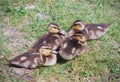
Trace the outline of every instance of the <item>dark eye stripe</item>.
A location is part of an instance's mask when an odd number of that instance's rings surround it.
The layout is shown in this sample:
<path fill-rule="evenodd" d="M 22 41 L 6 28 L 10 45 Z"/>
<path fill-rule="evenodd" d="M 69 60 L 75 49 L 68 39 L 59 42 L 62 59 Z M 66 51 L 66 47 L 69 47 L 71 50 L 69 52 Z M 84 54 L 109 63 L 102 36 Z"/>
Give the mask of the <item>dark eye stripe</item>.
<path fill-rule="evenodd" d="M 76 24 L 73 26 L 78 26 L 76 25 L 82 26 L 80 24 Z"/>
<path fill-rule="evenodd" d="M 52 50 L 49 48 L 41 48 L 43 49 L 47 49 Z"/>
<path fill-rule="evenodd" d="M 53 28 L 60 29 L 58 28 L 60 27 L 55 26 L 57 27 L 50 27 Z"/>

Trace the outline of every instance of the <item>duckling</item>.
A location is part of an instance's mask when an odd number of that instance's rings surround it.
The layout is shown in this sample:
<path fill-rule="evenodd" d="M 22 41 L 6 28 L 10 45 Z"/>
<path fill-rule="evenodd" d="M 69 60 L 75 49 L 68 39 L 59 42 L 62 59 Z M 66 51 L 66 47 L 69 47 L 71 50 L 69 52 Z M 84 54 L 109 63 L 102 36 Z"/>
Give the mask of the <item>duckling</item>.
<path fill-rule="evenodd" d="M 70 36 L 74 34 L 75 32 L 81 30 L 79 31 L 83 31 L 84 34 L 87 39 L 87 40 L 92 39 L 97 39 L 102 36 L 106 33 L 107 29 L 110 25 L 110 23 L 106 23 L 96 24 L 90 23 L 92 24 L 85 24 L 80 20 L 76 20 L 78 21 L 74 21 L 72 26 L 69 28 L 67 32 L 68 32 L 68 36 Z"/>
<path fill-rule="evenodd" d="M 33 45 L 32 49 L 35 49 L 41 46 L 43 45 L 41 44 L 47 44 L 51 45 L 53 50 L 56 50 L 57 49 L 59 45 L 65 37 L 66 36 L 66 32 L 62 30 L 60 30 L 60 26 L 56 23 L 50 23 L 47 28 L 49 33 L 44 35 L 39 38 L 37 42 Z"/>
<path fill-rule="evenodd" d="M 110 25 L 110 23 L 106 23 L 96 24 L 90 23 L 92 24 L 86 24 L 85 27 L 84 31 L 88 38 L 89 39 L 97 39 L 105 34 L 107 30 Z"/>
<path fill-rule="evenodd" d="M 85 25 L 81 20 L 77 20 L 75 21 L 74 21 L 72 25 L 67 31 L 69 37 L 73 35 L 75 32 L 80 30 L 80 31 L 84 30 L 85 26 Z"/>
<path fill-rule="evenodd" d="M 86 41 L 86 37 L 84 35 L 82 31 L 79 31 L 75 32 L 72 36 L 68 37 L 67 36 L 60 46 L 59 53 L 59 54 L 63 59 L 67 60 L 71 60 L 77 56 L 83 53 L 83 51 L 84 53 L 87 45 Z"/>
<path fill-rule="evenodd" d="M 45 46 L 44 44 L 41 48 L 40 46 L 39 52 L 34 50 L 32 52 L 32 50 L 22 54 L 16 57 L 11 60 L 10 59 L 10 64 L 25 68 L 31 68 L 29 69 L 34 68 L 38 66 L 50 66 L 55 64 L 57 60 L 56 53 L 57 55 L 57 51 L 52 50 L 50 45 L 45 44 Z"/>

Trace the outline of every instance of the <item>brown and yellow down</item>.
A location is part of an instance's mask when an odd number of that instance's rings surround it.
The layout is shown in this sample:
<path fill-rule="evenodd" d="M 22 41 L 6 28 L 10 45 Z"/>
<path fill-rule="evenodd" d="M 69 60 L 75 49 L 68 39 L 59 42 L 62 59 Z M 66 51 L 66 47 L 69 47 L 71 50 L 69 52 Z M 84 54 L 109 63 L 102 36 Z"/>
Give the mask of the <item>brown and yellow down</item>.
<path fill-rule="evenodd" d="M 40 51 L 36 51 L 32 50 L 22 54 L 18 56 L 17 56 L 11 60 L 10 59 L 10 64 L 25 68 L 34 68 L 40 66 L 50 66 L 56 64 L 57 58 L 56 56 L 57 52 L 51 49 L 51 46 L 49 45 L 44 44 L 39 50 Z"/>
<path fill-rule="evenodd" d="M 86 38 L 84 35 L 82 31 L 77 31 L 79 32 L 76 32 L 72 35 L 74 36 L 68 37 L 67 36 L 60 46 L 59 53 L 59 54 L 63 59 L 67 60 L 71 60 L 77 56 L 78 55 L 82 54 L 84 51 L 85 53 L 86 45 L 87 47 Z"/>

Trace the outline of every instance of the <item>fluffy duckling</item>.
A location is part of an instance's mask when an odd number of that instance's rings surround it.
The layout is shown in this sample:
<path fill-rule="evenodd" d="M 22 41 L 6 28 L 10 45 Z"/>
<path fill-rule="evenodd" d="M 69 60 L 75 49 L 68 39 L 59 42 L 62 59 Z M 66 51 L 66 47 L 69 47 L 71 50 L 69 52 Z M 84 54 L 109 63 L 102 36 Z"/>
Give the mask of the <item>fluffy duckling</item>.
<path fill-rule="evenodd" d="M 35 49 L 41 46 L 43 45 L 41 44 L 47 44 L 51 45 L 53 50 L 56 50 L 61 42 L 62 42 L 66 35 L 66 32 L 62 30 L 60 30 L 60 26 L 56 23 L 50 23 L 48 26 L 48 31 L 49 33 L 44 35 L 39 38 L 37 42 L 33 45 L 32 49 Z"/>
<path fill-rule="evenodd" d="M 92 24 L 85 24 L 80 20 L 76 20 L 78 21 L 74 21 L 72 26 L 69 28 L 67 32 L 68 32 L 68 36 L 74 35 L 73 34 L 77 31 L 83 31 L 84 34 L 88 40 L 91 39 L 97 39 L 102 36 L 106 33 L 107 29 L 108 28 L 110 24 L 106 23 L 96 24 L 90 23 Z"/>
<path fill-rule="evenodd" d="M 67 31 L 69 37 L 73 35 L 75 32 L 84 30 L 85 26 L 85 25 L 81 20 L 77 20 L 75 21 L 74 21 L 72 25 Z"/>
<path fill-rule="evenodd" d="M 57 55 L 57 52 L 53 50 L 52 50 L 50 45 L 46 45 L 46 44 L 42 46 L 39 50 L 39 52 L 37 51 L 29 51 L 20 55 L 16 57 L 11 60 L 10 59 L 10 64 L 25 68 L 31 68 L 29 69 L 34 68 L 38 66 L 50 66 L 55 64 L 57 60 L 56 53 Z"/>
<path fill-rule="evenodd" d="M 60 46 L 60 48 L 59 53 L 62 58 L 66 60 L 71 60 L 76 56 L 82 54 L 85 50 L 87 45 L 86 41 L 86 37 L 84 35 L 82 31 L 77 31 L 79 32 L 76 32 L 72 35 L 74 36 L 68 37 L 67 36 Z"/>
<path fill-rule="evenodd" d="M 86 34 L 89 40 L 90 39 L 97 39 L 105 34 L 107 30 L 110 25 L 110 23 L 104 23 L 98 24 L 94 24 L 90 23 L 92 24 L 86 24 L 85 27 L 84 31 Z"/>

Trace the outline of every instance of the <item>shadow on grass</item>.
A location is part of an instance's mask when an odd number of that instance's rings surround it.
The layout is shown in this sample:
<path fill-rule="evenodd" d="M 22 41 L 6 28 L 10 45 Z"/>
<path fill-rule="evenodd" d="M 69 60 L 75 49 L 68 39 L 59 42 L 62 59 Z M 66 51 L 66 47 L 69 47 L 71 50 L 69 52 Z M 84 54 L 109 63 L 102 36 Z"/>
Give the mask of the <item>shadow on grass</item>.
<path fill-rule="evenodd" d="M 57 63 L 62 64 L 67 62 L 67 60 L 64 60 L 58 53 L 57 56 Z"/>
<path fill-rule="evenodd" d="M 23 68 L 21 67 L 16 65 L 10 64 L 7 65 L 10 67 L 19 68 Z"/>

